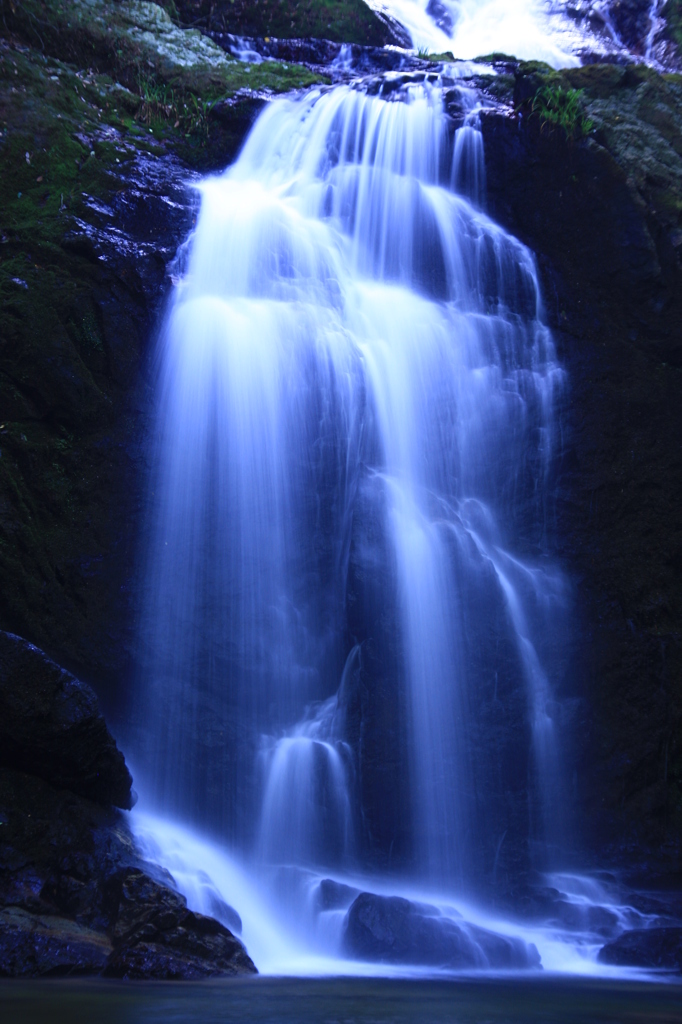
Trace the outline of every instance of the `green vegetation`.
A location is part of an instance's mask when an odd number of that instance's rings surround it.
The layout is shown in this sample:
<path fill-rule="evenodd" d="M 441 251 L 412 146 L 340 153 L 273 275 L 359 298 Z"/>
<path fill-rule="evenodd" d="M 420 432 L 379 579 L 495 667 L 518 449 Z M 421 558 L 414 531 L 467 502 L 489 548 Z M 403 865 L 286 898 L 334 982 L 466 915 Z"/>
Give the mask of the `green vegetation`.
<path fill-rule="evenodd" d="M 617 162 L 650 211 L 652 216 L 679 253 L 682 240 L 682 75 L 659 75 L 647 66 L 594 65 L 562 71 L 562 80 L 567 87 L 583 90 L 586 114 L 593 123 L 592 134 Z"/>
<path fill-rule="evenodd" d="M 501 63 L 514 64 L 518 62 L 516 57 L 500 52 L 493 52 L 489 54 L 479 56 L 473 59 L 477 63 L 492 63 L 490 64 Z"/>
<path fill-rule="evenodd" d="M 560 129 L 566 138 L 570 140 L 588 135 L 594 127 L 594 123 L 585 113 L 583 91 L 556 85 L 546 85 L 539 88 L 531 103 L 531 114 L 539 119 L 543 128 Z"/>
<path fill-rule="evenodd" d="M 424 56 L 424 58 L 436 63 L 451 63 L 456 61 L 456 59 L 451 51 L 446 51 L 439 53 L 428 53 L 430 52 L 419 50 L 419 56 Z"/>

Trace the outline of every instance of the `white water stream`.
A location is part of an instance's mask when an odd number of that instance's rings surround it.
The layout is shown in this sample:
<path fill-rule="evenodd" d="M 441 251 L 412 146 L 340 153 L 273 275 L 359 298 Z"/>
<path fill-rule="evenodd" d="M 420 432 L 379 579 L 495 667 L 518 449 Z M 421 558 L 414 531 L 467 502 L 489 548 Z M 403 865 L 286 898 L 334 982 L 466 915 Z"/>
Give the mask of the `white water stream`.
<path fill-rule="evenodd" d="M 603 936 L 593 924 L 531 926 L 478 910 L 475 895 L 482 881 L 513 875 L 516 863 L 549 871 L 570 830 L 564 815 L 561 709 L 552 672 L 567 609 L 566 584 L 547 552 L 547 482 L 556 443 L 556 399 L 563 382 L 542 308 L 533 256 L 484 213 L 484 164 L 474 96 L 462 88 L 460 127 L 454 132 L 438 86 L 409 85 L 385 98 L 348 86 L 275 101 L 261 114 L 235 166 L 201 185 L 201 210 L 161 343 L 157 449 L 152 486 L 154 510 L 142 623 L 144 676 L 138 716 L 143 725 L 136 774 L 148 813 L 132 816 L 144 852 L 168 868 L 194 908 L 218 916 L 228 903 L 243 917 L 245 944 L 260 970 L 277 973 L 377 972 L 343 946 L 346 911 L 360 889 L 418 899 L 469 935 L 482 967 L 490 966 L 477 926 L 535 945 L 546 969 L 593 972 Z M 568 904 L 608 907 L 612 932 L 642 920 L 602 888 L 589 894 L 582 880 L 559 881 Z"/>
<path fill-rule="evenodd" d="M 406 27 L 416 48 L 435 53 L 450 51 L 458 59 L 472 59 L 495 52 L 512 55 L 525 60 L 542 60 L 556 67 L 568 67 L 580 63 L 574 52 L 582 40 L 573 23 L 564 15 L 560 5 L 547 3 L 543 0 L 377 0 L 369 5 L 389 14 Z"/>

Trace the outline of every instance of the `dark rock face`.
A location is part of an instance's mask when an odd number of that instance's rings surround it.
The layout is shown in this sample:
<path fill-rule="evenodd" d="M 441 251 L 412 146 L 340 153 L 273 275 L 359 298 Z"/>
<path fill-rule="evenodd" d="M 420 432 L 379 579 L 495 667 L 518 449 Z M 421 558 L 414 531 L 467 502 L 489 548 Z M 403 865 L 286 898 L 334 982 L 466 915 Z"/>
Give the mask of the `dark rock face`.
<path fill-rule="evenodd" d="M 132 778 L 100 711 L 96 696 L 92 690 L 49 659 L 33 645 L 12 634 L 0 632 L 0 764 L 50 780 L 56 788 L 66 789 L 95 801 L 128 809 L 133 805 Z"/>
<path fill-rule="evenodd" d="M 527 968 L 540 966 L 540 958 L 536 947 L 465 923 L 458 925 L 448 918 L 442 917 L 436 908 L 411 902 L 399 897 L 385 897 L 363 892 L 353 903 L 346 916 L 344 940 L 346 952 L 355 958 L 386 963 L 421 965 L 454 969 L 473 968 Z"/>
<path fill-rule="evenodd" d="M 359 645 L 359 656 L 341 698 L 346 716 L 348 740 L 356 752 L 360 769 L 357 780 L 363 854 L 367 861 L 384 868 L 389 864 L 409 863 L 412 852 L 409 790 L 402 753 L 406 749 L 407 713 L 401 665 L 399 608 L 394 598 L 396 569 L 389 539 L 385 534 L 384 504 L 387 500 L 382 481 L 365 472 L 357 485 L 350 550 L 346 604 L 349 645 Z"/>
<path fill-rule="evenodd" d="M 107 973 L 111 977 L 188 979 L 256 971 L 241 942 L 219 921 L 188 911 L 185 899 L 174 889 L 172 878 L 159 867 L 140 860 L 125 816 L 23 773 L 0 769 L 0 976 L 36 976 Z"/>
<path fill-rule="evenodd" d="M 503 900 L 503 904 L 507 912 L 520 919 L 535 922 L 569 931 L 597 933 L 605 939 L 614 937 L 620 929 L 619 917 L 609 907 L 588 903 L 577 903 L 570 900 L 567 895 L 552 887 L 525 884 L 508 889 Z"/>
<path fill-rule="evenodd" d="M 299 38 L 304 37 L 375 46 L 388 44 L 410 46 L 409 34 L 388 15 L 371 9 L 363 0 L 310 0 L 305 4 L 283 4 L 273 0 L 261 0 L 257 3 L 243 0 L 174 0 L 182 24 L 198 27 L 207 32 L 227 33 L 251 37 Z"/>
<path fill-rule="evenodd" d="M 191 912 L 167 871 L 140 859 L 126 817 L 111 805 L 131 806 L 131 776 L 101 715 L 94 692 L 21 638 L 0 632 L 0 976 L 27 977 L 105 973 L 111 977 L 188 979 L 256 971 L 242 944 L 221 921 Z M 239 917 L 228 905 L 216 899 L 221 919 L 242 929 Z"/>
<path fill-rule="evenodd" d="M 673 970 L 682 973 L 682 927 L 663 927 L 630 931 L 626 932 L 614 941 L 604 946 L 599 953 L 599 960 L 603 963 L 612 965 Z"/>
<path fill-rule="evenodd" d="M 114 951 L 103 972 L 107 977 L 186 979 L 232 974 L 255 973 L 255 969 L 242 944 L 226 927 L 214 919 L 188 910 L 185 899 L 171 889 L 160 885 L 140 870 L 126 870 L 112 881 L 112 887 L 118 895 L 118 911 L 112 933 Z"/>
<path fill-rule="evenodd" d="M 317 906 L 320 911 L 343 909 L 347 908 L 354 898 L 360 894 L 358 889 L 331 879 L 323 879 L 319 884 L 317 891 Z"/>
<path fill-rule="evenodd" d="M 51 916 L 39 916 L 15 907 L 10 907 L 0 911 L 0 977 L 42 977 L 99 973 L 106 965 L 112 951 L 111 941 L 105 934 L 83 927 L 68 919 Z"/>
<path fill-rule="evenodd" d="M 237 56 L 245 50 L 249 50 L 262 56 L 276 60 L 298 63 L 332 75 L 332 82 L 344 76 L 344 68 L 356 78 L 359 74 L 376 74 L 385 71 L 394 71 L 409 67 L 432 68 L 430 63 L 398 50 L 352 43 L 341 43 L 326 39 L 304 38 L 275 38 L 247 37 L 212 31 L 209 37 L 225 50 Z"/>
<path fill-rule="evenodd" d="M 682 609 L 679 586 L 682 467 L 679 445 L 682 428 L 681 362 L 682 270 L 678 241 L 682 200 L 678 86 L 646 69 L 602 65 L 562 72 L 564 87 L 585 88 L 586 108 L 598 127 L 593 138 L 572 141 L 529 118 L 491 113 L 483 117 L 490 213 L 537 254 L 546 308 L 568 384 L 562 416 L 562 440 L 553 483 L 556 501 L 551 516 L 552 542 L 575 588 L 575 641 L 564 666 L 566 731 L 576 755 L 571 769 L 584 842 L 602 862 L 629 865 L 646 862 L 647 872 L 679 870 L 682 811 L 682 690 Z"/>

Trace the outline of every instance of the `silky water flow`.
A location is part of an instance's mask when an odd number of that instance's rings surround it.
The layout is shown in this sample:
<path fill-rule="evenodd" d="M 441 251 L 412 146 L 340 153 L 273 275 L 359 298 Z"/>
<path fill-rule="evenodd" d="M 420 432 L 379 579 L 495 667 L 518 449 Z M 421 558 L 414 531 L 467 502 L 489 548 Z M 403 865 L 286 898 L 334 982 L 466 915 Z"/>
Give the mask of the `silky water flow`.
<path fill-rule="evenodd" d="M 428 900 L 433 912 L 536 944 L 544 966 L 591 971 L 600 939 L 496 921 L 478 909 L 477 893 L 514 880 L 517 871 L 556 869 L 569 827 L 564 812 L 561 705 L 555 693 L 568 605 L 565 581 L 548 554 L 549 488 L 563 378 L 542 313 L 534 257 L 484 213 L 484 161 L 475 103 L 463 88 L 460 127 L 453 131 L 438 86 L 410 85 L 385 98 L 348 86 L 274 102 L 260 115 L 234 167 L 202 183 L 200 212 L 160 344 L 158 424 L 143 622 L 143 663 L 137 772 L 143 799 L 133 821 L 144 851 L 169 869 L 192 905 L 235 926 L 240 913 L 247 947 L 261 971 L 368 970 L 346 942 L 348 907 L 360 890 Z M 563 885 L 578 908 L 595 901 L 579 878 Z M 490 966 L 484 948 L 475 963 Z"/>

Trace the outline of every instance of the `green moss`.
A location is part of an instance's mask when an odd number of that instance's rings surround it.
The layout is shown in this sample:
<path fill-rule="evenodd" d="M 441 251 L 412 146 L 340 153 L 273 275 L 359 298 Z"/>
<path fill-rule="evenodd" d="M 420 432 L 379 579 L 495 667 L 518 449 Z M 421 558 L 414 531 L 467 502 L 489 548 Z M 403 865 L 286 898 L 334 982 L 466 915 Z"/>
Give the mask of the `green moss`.
<path fill-rule="evenodd" d="M 476 63 L 506 63 L 513 64 L 517 63 L 517 58 L 513 56 L 500 52 L 492 52 L 492 53 L 474 58 Z"/>
<path fill-rule="evenodd" d="M 552 80 L 557 74 L 551 66 L 541 61 L 521 61 L 518 66 L 518 74 L 521 76 L 526 76 L 535 75 L 548 76 Z"/>
<path fill-rule="evenodd" d="M 232 96 L 240 89 L 247 88 L 281 92 L 304 87 L 322 79 L 303 67 L 271 62 L 252 67 L 234 59 L 197 30 L 183 30 L 174 24 L 166 10 L 144 0 L 25 0 L 9 16 L 10 25 L 31 44 L 52 55 L 107 74 L 115 81 L 136 93 L 141 79 L 151 79 L 161 87 L 172 88 L 176 95 L 191 95 L 206 103 Z"/>
<path fill-rule="evenodd" d="M 584 91 L 586 95 L 596 98 L 605 98 L 611 95 L 624 84 L 625 71 L 623 67 L 613 64 L 594 64 L 564 71 L 561 76 L 571 87 Z"/>

